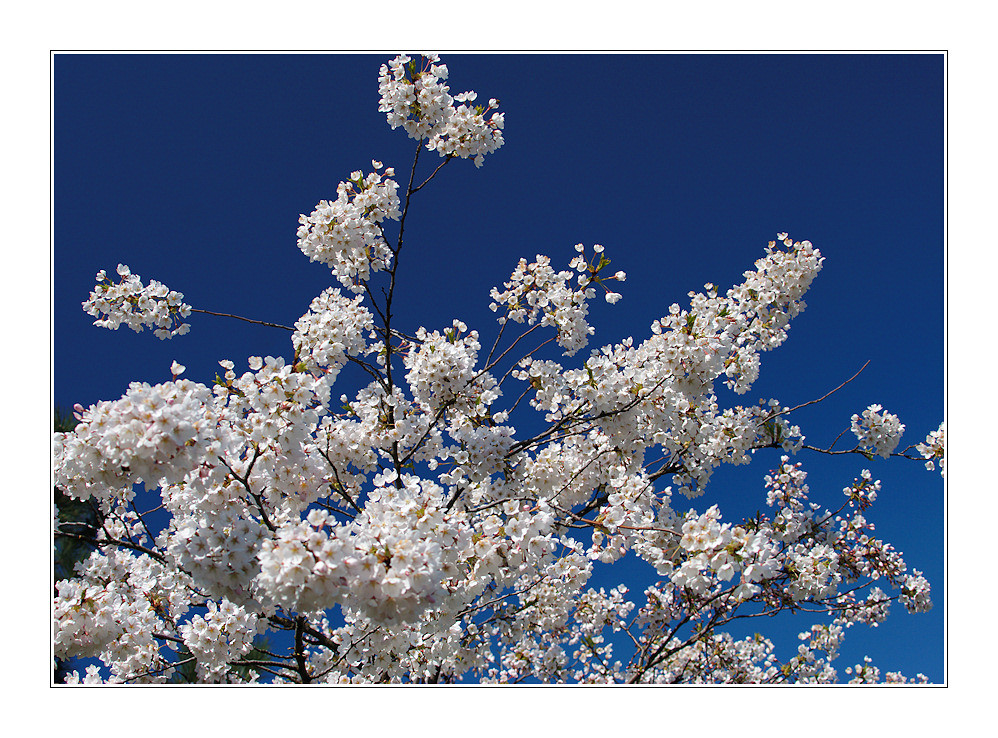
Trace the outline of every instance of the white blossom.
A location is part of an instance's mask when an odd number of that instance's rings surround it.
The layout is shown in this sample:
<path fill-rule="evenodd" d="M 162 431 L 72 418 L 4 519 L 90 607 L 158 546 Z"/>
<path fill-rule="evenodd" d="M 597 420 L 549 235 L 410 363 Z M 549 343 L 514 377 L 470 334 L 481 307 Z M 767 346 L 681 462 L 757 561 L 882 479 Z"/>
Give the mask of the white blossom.
<path fill-rule="evenodd" d="M 875 404 L 870 406 L 860 415 L 852 415 L 852 429 L 855 436 L 859 439 L 861 447 L 869 450 L 884 458 L 888 458 L 898 445 L 905 428 L 900 422 L 898 417 L 883 410 L 882 406 Z"/>
<path fill-rule="evenodd" d="M 946 435 L 945 420 L 936 431 L 931 431 L 927 436 L 925 442 L 917 445 L 916 450 L 927 460 L 925 464 L 926 468 L 931 471 L 935 469 L 935 465 L 938 461 L 941 476 L 945 477 L 945 449 Z"/>
<path fill-rule="evenodd" d="M 373 273 L 389 268 L 393 253 L 385 240 L 381 225 L 385 220 L 397 220 L 400 216 L 397 182 L 377 171 L 365 176 L 359 171 L 355 171 L 349 180 L 338 185 L 336 201 L 321 200 L 310 215 L 300 215 L 297 235 L 299 248 L 312 261 L 317 261 L 329 267 L 343 286 L 357 294 L 363 291 L 362 283 L 370 278 Z"/>
<path fill-rule="evenodd" d="M 83 304 L 84 311 L 97 318 L 93 325 L 115 330 L 123 323 L 136 332 L 142 332 L 145 327 L 151 328 L 159 339 L 164 339 L 186 334 L 191 327 L 180 319 L 189 317 L 192 307 L 183 302 L 183 294 L 169 289 L 157 280 L 151 280 L 148 285 L 143 285 L 139 276 L 132 273 L 127 265 L 119 264 L 116 270 L 121 280 L 116 284 L 111 281 L 104 270 L 100 270 L 96 275 L 97 284 L 87 300 Z"/>

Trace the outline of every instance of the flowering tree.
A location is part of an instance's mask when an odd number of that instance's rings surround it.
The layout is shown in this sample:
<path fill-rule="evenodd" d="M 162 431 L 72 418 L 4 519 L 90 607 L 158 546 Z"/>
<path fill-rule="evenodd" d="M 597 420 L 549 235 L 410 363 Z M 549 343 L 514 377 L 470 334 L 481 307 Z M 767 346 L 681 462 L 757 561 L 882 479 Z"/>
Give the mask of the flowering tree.
<path fill-rule="evenodd" d="M 192 664 L 200 681 L 363 682 L 833 682 L 844 678 L 832 665 L 848 627 L 882 622 L 895 601 L 914 614 L 930 608 L 929 583 L 890 544 L 876 538 L 867 516 L 882 486 L 868 470 L 845 482 L 841 504 L 831 511 L 809 501 L 807 474 L 794 455 L 804 451 L 913 459 L 944 472 L 945 426 L 899 452 L 904 424 L 877 404 L 852 417 L 853 449 L 807 445 L 792 408 L 776 399 L 722 408 L 720 387 L 743 396 L 759 377 L 761 353 L 781 346 L 825 257 L 811 243 L 778 233 L 736 286 L 690 294 L 689 306 L 671 305 L 641 343 L 629 339 L 576 358 L 596 332 L 588 321 L 590 300 L 618 301 L 625 272 L 612 270 L 602 245 L 577 245 L 575 256 L 559 270 L 546 256 L 520 260 L 508 280 L 490 292 L 499 327 L 489 344 L 461 321 L 407 335 L 394 322 L 398 262 L 412 197 L 454 159 L 471 159 L 477 167 L 503 144 L 504 117 L 495 98 L 479 105 L 474 92 L 451 95 L 440 58 L 401 56 L 380 68 L 380 111 L 418 143 L 407 184 L 377 160 L 368 173 L 356 171 L 299 223 L 298 247 L 336 277 L 293 326 L 267 324 L 291 333 L 291 358 L 250 356 L 246 369 L 225 358 L 212 387 L 181 378 L 186 368 L 175 361 L 166 384 L 132 383 L 122 398 L 76 409 L 79 426 L 54 436 L 55 484 L 65 495 L 94 505 L 102 525 L 82 533 L 55 514 L 56 539 L 85 539 L 97 548 L 70 579 L 59 581 L 53 608 L 55 657 L 100 658 L 113 682 L 162 682 Z M 102 328 L 151 328 L 161 340 L 186 334 L 194 308 L 177 292 L 118 265 L 116 280 L 102 270 L 84 308 Z M 683 501 L 709 495 L 712 473 L 722 464 L 746 464 L 758 449 L 781 449 L 780 463 L 765 476 L 765 513 L 729 523 L 715 503 L 697 511 Z M 762 635 L 738 639 L 728 631 L 735 622 L 786 611 L 811 613 L 796 653 L 783 655 Z M 589 586 L 595 568 L 637 558 L 645 578 L 608 589 Z M 907 680 L 866 663 L 844 672 L 854 682 Z M 333 397 L 334 385 L 347 364 L 366 375 L 366 384 Z M 422 151 L 434 151 L 442 160 L 416 184 Z M 91 665 L 70 680 L 99 683 L 101 670 Z M 162 506 L 170 519 L 157 526 L 148 511 Z M 254 649 L 254 639 L 266 633 L 273 649 Z"/>

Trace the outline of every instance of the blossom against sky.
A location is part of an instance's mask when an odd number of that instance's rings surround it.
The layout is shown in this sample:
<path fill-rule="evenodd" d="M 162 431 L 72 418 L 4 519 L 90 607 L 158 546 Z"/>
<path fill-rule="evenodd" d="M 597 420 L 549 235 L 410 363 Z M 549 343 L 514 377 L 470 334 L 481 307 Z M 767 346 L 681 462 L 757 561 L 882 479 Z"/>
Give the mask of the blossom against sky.
<path fill-rule="evenodd" d="M 617 305 L 594 303 L 592 347 L 650 335 L 649 325 L 708 281 L 724 289 L 738 282 L 779 230 L 813 242 L 827 259 L 784 346 L 762 357 L 761 377 L 748 398 L 776 397 L 790 407 L 822 396 L 870 362 L 861 375 L 823 403 L 799 411 L 796 421 L 814 445 L 828 446 L 868 405 L 880 404 L 907 426 L 900 447 L 922 442 L 943 417 L 943 228 L 943 55 L 443 55 L 454 92 L 473 88 L 483 100 L 497 98 L 505 115 L 505 145 L 476 168 L 470 161 L 453 161 L 419 194 L 408 219 L 397 294 L 401 330 L 442 329 L 458 318 L 490 339 L 497 328 L 488 291 L 508 280 L 519 259 L 546 253 L 560 270 L 575 256 L 574 244 L 602 244 L 614 266 L 628 273 Z M 147 332 L 101 331 L 82 310 L 99 268 L 114 276 L 118 262 L 177 291 L 194 307 L 292 325 L 333 280 L 327 268 L 309 261 L 295 245 L 298 222 L 355 170 L 369 171 L 372 158 L 408 174 L 416 143 L 388 127 L 378 107 L 377 73 L 387 55 L 59 55 L 54 63 L 54 400 L 61 408 L 121 397 L 130 381 L 167 382 L 173 360 L 187 366 L 186 378 L 210 384 L 223 358 L 243 369 L 249 355 L 290 357 L 293 349 L 286 331 L 207 315 L 194 315 L 190 334 L 162 342 Z M 933 584 L 934 611 L 909 617 L 899 609 L 877 630 L 853 627 L 837 667 L 858 663 L 867 652 L 881 668 L 943 679 L 943 492 L 941 479 L 914 461 L 802 456 L 816 502 L 832 507 L 863 467 L 884 483 L 871 515 L 880 536 L 894 544 Z M 780 462 L 775 454 L 758 454 L 752 465 L 720 470 L 704 498 L 687 503 L 701 510 L 716 502 L 728 521 L 764 505 L 763 476 Z"/>

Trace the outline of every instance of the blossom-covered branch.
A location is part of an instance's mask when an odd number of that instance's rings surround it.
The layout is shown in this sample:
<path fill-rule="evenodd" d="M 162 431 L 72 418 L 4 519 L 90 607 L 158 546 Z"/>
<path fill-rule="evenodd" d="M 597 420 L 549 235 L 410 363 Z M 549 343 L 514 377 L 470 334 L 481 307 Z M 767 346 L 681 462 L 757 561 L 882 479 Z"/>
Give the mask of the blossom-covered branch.
<path fill-rule="evenodd" d="M 398 56 L 379 69 L 380 110 L 419 143 L 403 193 L 392 168 L 373 159 L 371 173 L 354 172 L 298 222 L 297 244 L 332 280 L 295 323 L 291 335 L 287 356 L 223 359 L 211 385 L 180 377 L 186 368 L 174 361 L 169 382 L 133 382 L 120 399 L 76 408 L 79 426 L 54 436 L 54 482 L 68 497 L 90 501 L 101 513 L 102 526 L 79 532 L 55 518 L 56 536 L 83 538 L 95 548 L 73 577 L 58 581 L 53 606 L 56 658 L 99 659 L 70 681 L 148 684 L 188 676 L 202 682 L 342 683 L 559 682 L 675 683 L 686 682 L 825 683 L 842 678 L 832 664 L 849 627 L 882 623 L 894 602 L 915 614 L 931 608 L 929 583 L 890 544 L 876 538 L 868 518 L 882 485 L 863 469 L 828 510 L 811 500 L 806 471 L 790 457 L 808 445 L 793 413 L 830 396 L 792 406 L 775 399 L 724 406 L 749 391 L 760 375 L 763 354 L 782 345 L 825 258 L 813 244 L 779 232 L 739 282 L 724 291 L 709 282 L 684 305 L 665 305 L 643 339 L 628 338 L 575 359 L 596 334 L 589 301 L 618 304 L 626 273 L 611 270 L 606 248 L 579 244 L 563 269 L 544 254 L 517 262 L 508 280 L 490 290 L 494 340 L 460 320 L 403 333 L 394 325 L 405 222 L 418 190 L 444 180 L 443 164 L 469 158 L 478 166 L 503 145 L 504 118 L 495 99 L 476 107 L 474 91 L 450 95 L 448 68 L 437 57 Z M 122 265 L 115 285 L 102 272 L 85 308 L 103 327 L 152 327 L 161 338 L 186 334 L 190 305 L 156 281 L 147 285 Z M 760 491 L 771 512 L 726 523 L 717 503 L 687 509 L 679 501 L 709 495 L 714 471 L 722 465 L 747 465 L 760 449 L 780 449 Z M 857 453 L 894 457 L 905 425 L 877 404 L 851 418 Z M 738 639 L 725 630 L 733 623 L 785 612 L 812 615 L 788 659 L 764 636 Z M 589 585 L 595 572 L 627 558 L 638 573 L 610 589 Z M 914 448 L 930 469 L 945 466 L 945 425 Z M 882 678 L 877 666 L 866 664 L 844 672 L 856 682 Z M 423 149 L 444 158 L 428 175 L 416 177 Z M 355 386 L 344 379 L 348 363 L 362 370 Z M 406 254 L 427 246 L 409 241 Z"/>

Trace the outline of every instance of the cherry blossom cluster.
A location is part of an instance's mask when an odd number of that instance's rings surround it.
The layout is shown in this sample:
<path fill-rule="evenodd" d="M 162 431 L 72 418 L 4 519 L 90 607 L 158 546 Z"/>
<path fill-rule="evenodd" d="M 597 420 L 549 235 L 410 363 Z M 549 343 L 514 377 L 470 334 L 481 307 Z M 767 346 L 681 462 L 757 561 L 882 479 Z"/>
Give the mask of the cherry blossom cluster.
<path fill-rule="evenodd" d="M 71 655 L 84 657 L 97 655 L 109 644 L 122 636 L 125 628 L 108 615 L 123 604 L 117 591 L 118 585 L 114 583 L 88 585 L 77 578 L 58 582 L 53 614 L 56 634 L 55 657 Z"/>
<path fill-rule="evenodd" d="M 920 684 L 928 684 L 928 679 L 924 674 L 919 674 L 914 678 L 908 679 L 898 672 L 887 672 L 881 677 L 880 669 L 871 663 L 872 659 L 866 656 L 863 664 L 857 664 L 853 667 L 847 667 L 844 672 L 851 677 L 848 684 L 876 684 L 880 683 L 891 684 L 903 684 L 907 683 Z"/>
<path fill-rule="evenodd" d="M 190 509 L 176 512 L 164 546 L 171 559 L 179 569 L 190 574 L 203 590 L 220 599 L 256 610 L 260 609 L 253 598 L 252 581 L 259 572 L 258 552 L 263 543 L 269 536 L 266 527 L 253 516 L 251 507 L 245 502 L 238 485 L 232 484 L 222 488 L 210 489 L 209 499 L 193 502 L 183 488 L 163 488 L 170 507 L 175 508 L 184 502 L 192 503 Z"/>
<path fill-rule="evenodd" d="M 673 584 L 699 594 L 706 592 L 713 577 L 726 582 L 744 568 L 740 583 L 733 593 L 734 598 L 745 599 L 761 590 L 754 582 L 775 576 L 779 565 L 774 544 L 760 531 L 751 532 L 739 527 L 732 529 L 729 523 L 719 524 L 720 512 L 715 504 L 701 515 L 688 514 L 683 526 L 679 545 L 686 553 L 685 562 L 672 573 L 670 578 Z"/>
<path fill-rule="evenodd" d="M 104 682 L 100 674 L 100 667 L 95 664 L 91 664 L 86 667 L 84 676 L 82 678 L 78 670 L 75 670 L 66 677 L 65 684 L 103 684 Z"/>
<path fill-rule="evenodd" d="M 565 351 L 565 356 L 572 356 L 588 344 L 589 338 L 596 331 L 587 323 L 588 307 L 587 301 L 596 296 L 596 290 L 590 286 L 590 278 L 586 275 L 580 275 L 577 289 L 571 285 L 574 274 L 570 271 L 555 272 L 546 256 L 538 255 L 535 262 L 528 264 L 524 258 L 520 260 L 509 281 L 504 284 L 505 290 L 501 292 L 496 288 L 492 288 L 490 309 L 495 313 L 501 304 L 506 307 L 505 313 L 499 318 L 500 324 L 510 321 L 532 325 L 540 318 L 540 324 L 554 327 L 557 331 L 557 342 Z"/>
<path fill-rule="evenodd" d="M 449 430 L 449 435 L 458 445 L 444 448 L 438 457 L 442 460 L 451 459 L 454 466 L 449 472 L 440 475 L 441 480 L 457 483 L 466 479 L 473 483 L 483 483 L 493 474 L 504 470 L 507 455 L 514 442 L 515 428 L 510 426 L 484 425 L 475 426 L 471 423 L 454 425 Z M 438 462 L 434 460 L 433 465 L 437 466 Z"/>
<path fill-rule="evenodd" d="M 97 283 L 88 300 L 83 303 L 83 310 L 96 318 L 94 325 L 116 331 L 123 323 L 136 332 L 142 332 L 145 327 L 151 328 L 159 339 L 164 339 L 186 334 L 191 326 L 181 321 L 190 315 L 191 307 L 183 302 L 183 294 L 169 289 L 163 284 L 151 279 L 148 285 L 144 285 L 138 275 L 133 274 L 127 265 L 119 264 L 116 269 L 120 279 L 117 285 L 111 281 L 103 269 L 96 274 Z"/>
<path fill-rule="evenodd" d="M 787 320 L 804 308 L 802 296 L 824 260 L 809 242 L 796 242 L 780 233 L 781 241 L 770 243 L 755 272 L 745 272 L 746 282 L 729 290 L 727 298 L 720 298 L 714 285 L 706 284 L 706 293 L 692 293 L 688 312 L 673 304 L 668 315 L 652 324 L 652 337 L 635 347 L 631 339 L 593 353 L 581 370 L 564 370 L 556 362 L 526 359 L 514 376 L 530 383 L 537 393 L 531 404 L 546 411 L 549 423 L 584 409 L 624 447 L 642 449 L 653 443 L 662 445 L 674 458 L 684 460 L 675 480 L 685 495 L 699 495 L 713 469 L 720 462 L 746 463 L 749 452 L 765 434 L 787 451 L 797 451 L 804 440 L 798 428 L 789 424 L 778 407 L 719 409 L 712 385 L 718 377 L 737 392 L 745 392 L 758 375 L 758 353 L 779 345 L 787 337 Z M 535 319 L 542 309 L 559 328 L 559 343 L 567 333 L 575 350 L 585 344 L 589 326 L 584 321 L 585 294 L 570 301 L 586 330 L 563 330 L 557 312 L 547 308 L 551 282 L 562 295 L 570 273 L 554 274 L 546 258 L 529 267 L 523 259 L 504 293 L 493 290 L 493 297 L 507 304 L 508 316 L 516 320 Z M 581 271 L 579 288 L 592 294 L 593 265 L 578 257 L 573 263 Z M 597 269 L 606 263 L 601 252 Z"/>
<path fill-rule="evenodd" d="M 312 510 L 305 521 L 279 528 L 275 539 L 265 541 L 260 551 L 261 571 L 257 579 L 259 587 L 283 607 L 309 611 L 321 611 L 340 603 L 377 623 L 395 623 L 415 620 L 423 610 L 447 598 L 446 578 L 457 573 L 462 554 L 469 548 L 471 532 L 457 516 L 447 516 L 442 508 L 442 490 L 435 484 L 409 476 L 399 480 L 403 486 L 396 488 L 390 474 L 371 493 L 362 518 L 347 525 L 331 525 L 326 511 Z"/>
<path fill-rule="evenodd" d="M 437 413 L 442 407 L 459 404 L 466 413 L 477 414 L 476 408 L 480 407 L 483 412 L 500 395 L 495 381 L 489 374 L 476 371 L 477 355 L 480 348 L 478 331 L 472 331 L 464 336 L 468 329 L 463 322 L 456 320 L 442 335 L 439 331 L 427 332 L 423 327 L 418 330 L 416 336 L 418 346 L 405 355 L 406 378 L 415 401 L 431 413 Z"/>
<path fill-rule="evenodd" d="M 143 481 L 155 486 L 161 479 L 180 481 L 183 475 L 180 469 L 197 465 L 209 449 L 214 427 L 203 411 L 212 394 L 205 386 L 183 379 L 156 385 L 134 382 L 121 400 L 100 402 L 85 410 L 78 406 L 77 415 L 80 421 L 72 433 L 54 435 L 55 484 L 71 496 L 84 501 L 93 496 L 103 503 L 114 499 L 129 500 L 134 493 L 131 485 Z"/>
<path fill-rule="evenodd" d="M 604 254 L 604 247 L 600 244 L 594 244 L 593 249 L 593 256 L 587 259 L 584 244 L 576 244 L 575 249 L 579 254 L 569 262 L 569 267 L 574 269 L 580 273 L 578 280 L 580 287 L 584 287 L 591 283 L 599 284 L 605 291 L 604 298 L 609 304 L 614 304 L 620 300 L 622 295 L 612 291 L 606 286 L 606 281 L 618 281 L 622 282 L 626 280 L 626 272 L 618 271 L 611 276 L 606 276 L 605 269 L 611 262 Z"/>
<path fill-rule="evenodd" d="M 724 368 L 725 384 L 739 394 L 746 392 L 758 377 L 759 353 L 778 347 L 786 340 L 789 321 L 807 306 L 802 297 L 821 268 L 824 259 L 809 241 L 796 242 L 785 233 L 778 233 L 776 241 L 771 241 L 765 250 L 766 256 L 756 261 L 755 270 L 744 272 L 745 281 L 729 290 L 725 299 L 717 299 L 713 285 L 707 285 L 707 294 L 692 295 L 691 311 L 684 315 L 687 332 L 692 336 L 705 329 L 712 333 L 721 328 L 718 338 L 725 347 Z"/>
<path fill-rule="evenodd" d="M 402 126 L 411 138 L 427 141 L 426 148 L 446 157 L 472 158 L 477 167 L 481 167 L 485 156 L 503 145 L 504 114 L 494 113 L 486 119 L 490 111 L 498 109 L 498 101 L 491 98 L 487 106 L 467 106 L 477 99 L 477 93 L 470 91 L 451 96 L 448 85 L 444 83 L 449 74 L 447 66 L 441 63 L 438 55 L 424 55 L 421 62 L 403 54 L 381 66 L 379 78 L 380 103 L 379 110 L 386 113 L 388 122 L 392 129 Z"/>
<path fill-rule="evenodd" d="M 900 422 L 897 416 L 887 412 L 878 404 L 872 404 L 860 415 L 855 413 L 851 419 L 851 430 L 858 439 L 861 447 L 884 458 L 888 458 L 897 447 L 905 428 Z"/>
<path fill-rule="evenodd" d="M 387 219 L 396 221 L 400 215 L 397 183 L 393 180 L 394 170 L 390 167 L 381 172 L 382 162 L 372 161 L 375 171 L 365 176 L 359 171 L 353 172 L 349 180 L 337 185 L 337 199 L 333 201 L 321 200 L 310 215 L 300 215 L 297 235 L 299 248 L 311 260 L 327 265 L 343 286 L 356 293 L 363 292 L 363 284 L 375 272 L 387 269 L 391 263 L 392 252 L 385 239 L 381 224 Z"/>
<path fill-rule="evenodd" d="M 643 668 L 640 681 L 661 682 L 685 681 L 685 670 L 700 659 L 709 661 L 724 653 L 722 673 L 694 669 L 704 681 L 801 682 L 834 682 L 838 672 L 829 664 L 836 657 L 846 629 L 860 622 L 875 627 L 887 617 L 890 601 L 898 598 L 910 612 L 923 612 L 931 606 L 927 583 L 917 570 L 908 575 L 902 558 L 888 545 L 870 536 L 872 528 L 858 508 L 873 501 L 872 488 L 880 488 L 866 470 L 847 492 L 851 513 L 827 512 L 807 502 L 808 492 L 804 470 L 784 456 L 780 467 L 767 477 L 768 503 L 778 509 L 775 517 L 756 516 L 747 527 L 722 524 L 716 505 L 701 515 L 690 510 L 679 530 L 659 524 L 657 547 L 661 552 L 656 568 L 669 578 L 646 591 L 647 603 L 640 611 L 638 622 L 645 626 L 643 649 L 658 643 L 668 648 L 670 656 Z M 687 617 L 725 619 L 744 600 L 757 602 L 768 608 L 778 608 L 787 596 L 798 602 L 819 603 L 836 616 L 831 624 L 813 626 L 810 631 L 802 634 L 797 656 L 778 667 L 772 644 L 759 637 L 738 645 L 725 634 L 715 634 L 711 640 L 673 636 L 668 641 L 654 641 L 669 634 L 669 624 Z M 839 591 L 845 583 L 852 585 L 861 580 L 891 582 L 900 592 L 893 598 L 874 585 L 864 600 L 858 600 L 856 586 Z M 752 560 L 753 574 L 744 564 L 745 540 L 751 540 L 753 549 L 764 554 Z M 740 583 L 734 587 L 726 584 L 739 569 L 743 569 Z"/>
<path fill-rule="evenodd" d="M 130 676 L 133 681 L 162 682 L 171 675 L 173 668 L 160 652 L 161 644 L 154 634 L 173 629 L 170 624 L 187 612 L 190 580 L 149 555 L 110 550 L 106 553 L 95 552 L 78 566 L 79 578 L 59 581 L 53 607 L 54 655 L 57 659 L 69 656 L 97 656 L 111 667 L 110 682 L 119 682 Z M 94 674 L 88 669 L 89 682 L 97 681 Z"/>
<path fill-rule="evenodd" d="M 606 347 L 592 354 L 581 370 L 565 370 L 554 361 L 525 359 L 511 375 L 529 383 L 533 391 L 530 406 L 546 412 L 545 419 L 552 423 L 585 410 L 619 446 L 638 452 L 658 443 L 677 464 L 673 478 L 682 494 L 693 497 L 703 493 L 714 469 L 722 463 L 748 464 L 752 450 L 766 446 L 777 446 L 794 453 L 801 448 L 803 437 L 799 428 L 785 418 L 786 409 L 776 400 L 760 400 L 758 405 L 720 409 L 715 395 L 705 393 L 703 387 L 671 375 L 663 380 L 659 366 L 652 366 L 647 370 L 633 362 L 635 352 L 629 339 L 616 348 Z"/>
<path fill-rule="evenodd" d="M 317 446 L 334 472 L 337 489 L 348 494 L 353 490 L 359 492 L 367 478 L 363 472 L 377 472 L 379 458 L 389 459 L 393 448 L 406 453 L 412 452 L 421 461 L 433 458 L 440 448 L 441 434 L 428 418 L 406 398 L 397 386 L 389 395 L 380 383 L 372 382 L 351 399 L 346 394 L 340 397 L 345 412 L 324 418 L 317 432 Z"/>
<path fill-rule="evenodd" d="M 296 357 L 310 371 L 321 371 L 327 374 L 329 383 L 334 381 L 340 369 L 346 362 L 348 356 L 358 356 L 366 352 L 365 335 L 370 334 L 373 328 L 373 315 L 362 303 L 362 295 L 352 299 L 342 296 L 339 289 L 328 288 L 313 300 L 307 313 L 296 322 L 292 340 Z"/>
<path fill-rule="evenodd" d="M 945 449 L 946 429 L 944 420 L 936 431 L 932 431 L 928 434 L 924 443 L 916 445 L 916 450 L 920 453 L 923 458 L 927 459 L 925 466 L 930 471 L 934 470 L 937 461 L 939 467 L 941 476 L 945 477 Z"/>
<path fill-rule="evenodd" d="M 259 621 L 257 616 L 224 599 L 218 605 L 210 599 L 207 603 L 207 612 L 204 616 L 196 615 L 180 627 L 184 643 L 196 658 L 199 676 L 208 681 L 218 681 L 228 669 L 229 662 L 237 659 L 251 650 Z"/>
<path fill-rule="evenodd" d="M 224 378 L 217 379 L 213 391 L 214 399 L 210 407 L 209 419 L 224 430 L 229 444 L 228 448 L 220 445 L 216 450 L 244 449 L 248 442 L 260 451 L 279 448 L 282 455 L 290 456 L 308 439 L 320 416 L 325 413 L 330 394 L 330 381 L 324 376 L 317 377 L 306 371 L 301 371 L 290 365 L 281 357 L 255 357 L 248 359 L 249 371 L 236 378 L 233 363 L 227 360 L 218 362 L 227 370 Z"/>

